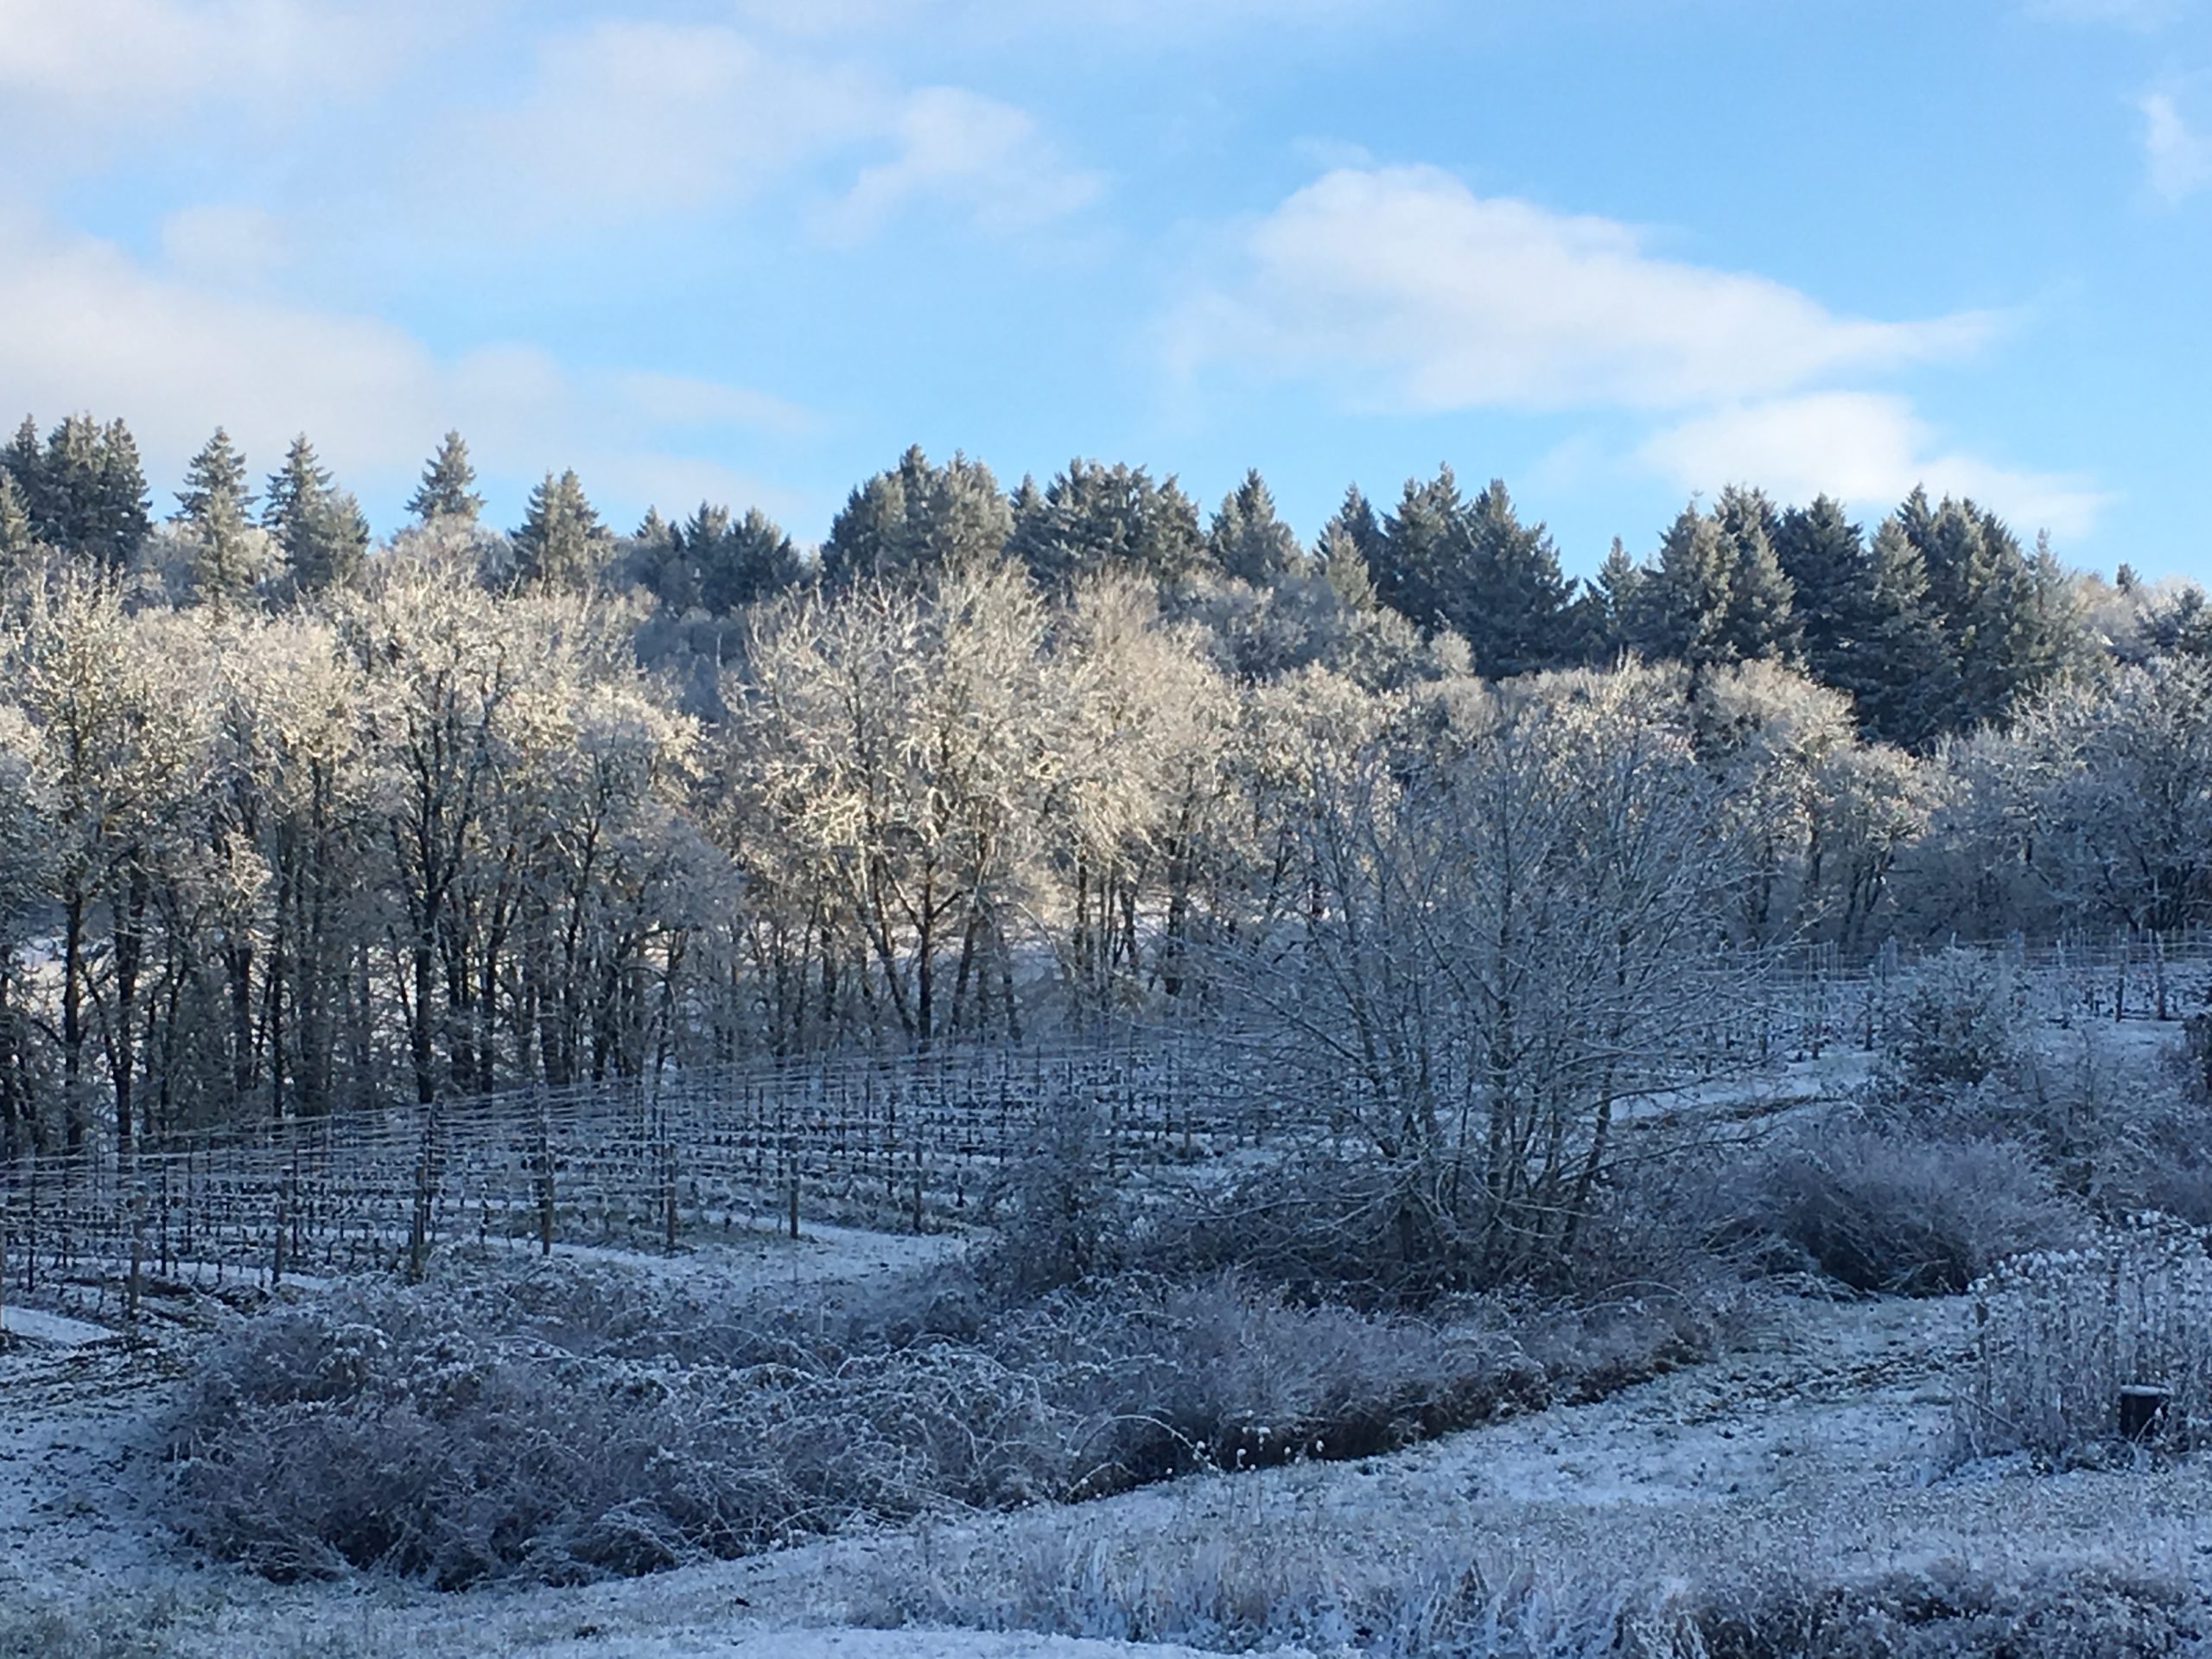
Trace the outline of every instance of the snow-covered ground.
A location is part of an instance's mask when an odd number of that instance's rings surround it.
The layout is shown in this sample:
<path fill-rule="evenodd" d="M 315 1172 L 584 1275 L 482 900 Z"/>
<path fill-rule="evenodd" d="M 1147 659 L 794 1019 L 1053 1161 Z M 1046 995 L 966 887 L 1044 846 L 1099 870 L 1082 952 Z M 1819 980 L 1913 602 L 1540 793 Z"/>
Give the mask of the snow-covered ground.
<path fill-rule="evenodd" d="M 1824 1302 L 1777 1298 L 1732 1352 L 1602 1400 L 1471 1429 L 1387 1458 L 1191 1478 L 1080 1506 L 957 1519 L 817 1541 L 741 1561 L 574 1589 L 483 1589 L 450 1596 L 379 1580 L 283 1587 L 194 1557 L 164 1531 L 155 1509 L 160 1423 L 198 1337 L 188 1317 L 132 1342 L 88 1321 L 10 1306 L 0 1368 L 0 1650 L 44 1650 L 335 1659 L 384 1654 L 688 1659 L 1127 1659 L 1192 1650 L 1060 1636 L 935 1628 L 960 1623 L 1082 1625 L 1081 1596 L 1100 1583 L 1264 1580 L 1292 1559 L 1307 1573 L 1370 1573 L 1390 1563 L 1465 1562 L 1489 1581 L 1659 1586 L 1814 1563 L 1840 1578 L 1949 1561 L 1991 1569 L 2099 1563 L 2212 1584 L 2212 1469 L 2201 1463 L 2050 1475 L 2009 1465 L 1946 1472 L 1948 1404 L 1969 1334 L 1962 1300 Z M 943 1259 L 963 1242 L 810 1227 L 801 1242 L 746 1230 L 672 1258 L 563 1246 L 561 1257 L 734 1295 L 785 1287 L 832 1299 L 856 1282 Z M 1847 1052 L 1789 1069 L 1745 1104 L 1782 1114 L 1832 1100 L 1865 1058 Z M 2133 1024 L 2093 1036 L 2113 1060 L 2150 1064 L 2174 1030 Z M 2053 1034 L 2051 1057 L 2070 1059 L 2081 1039 Z"/>
<path fill-rule="evenodd" d="M 1445 1555 L 1470 1560 L 1495 1582 L 1523 1572 L 1567 1586 L 1592 1574 L 1644 1585 L 1815 1559 L 1846 1574 L 1950 1559 L 1991 1564 L 2104 1560 L 2212 1580 L 2212 1471 L 2193 1466 L 2047 1476 L 2013 1467 L 1941 1473 L 1948 1394 L 1967 1335 L 1961 1302 L 1779 1303 L 1738 1351 L 1604 1400 L 1482 1427 L 1383 1459 L 1185 1479 L 1102 1502 L 829 1540 L 743 1561 L 578 1589 L 486 1590 L 450 1596 L 384 1582 L 281 1587 L 192 1559 L 164 1537 L 140 1490 L 156 1423 L 179 1362 L 175 1348 L 91 1340 L 73 1324 L 46 1341 L 33 1319 L 1 1367 L 0 1601 L 17 1610 L 46 1603 L 159 1635 L 150 1651 L 210 1656 L 525 1655 L 659 1659 L 706 1654 L 798 1659 L 1090 1659 L 1185 1650 L 1038 1636 L 859 1628 L 905 1615 L 969 1618 L 1056 1576 L 1240 1571 L 1239 1554 L 1297 1556 L 1319 1567 Z M 858 1236 L 818 1241 L 801 1262 L 869 1273 L 916 1247 Z M 794 1263 L 760 1256 L 752 1270 L 781 1277 Z"/>

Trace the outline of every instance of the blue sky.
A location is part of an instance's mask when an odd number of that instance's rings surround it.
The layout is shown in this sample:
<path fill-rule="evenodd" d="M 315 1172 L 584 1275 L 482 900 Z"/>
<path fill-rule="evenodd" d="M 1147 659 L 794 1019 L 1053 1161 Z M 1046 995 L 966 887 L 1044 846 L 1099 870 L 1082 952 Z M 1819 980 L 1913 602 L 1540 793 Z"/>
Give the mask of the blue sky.
<path fill-rule="evenodd" d="M 1915 482 L 1976 494 L 2082 564 L 2212 575 L 2204 502 L 2212 364 L 2212 0 L 698 0 L 658 5 L 527 0 L 0 0 L 0 412 L 122 414 L 140 435 L 164 507 L 185 457 L 219 420 L 265 473 L 301 427 L 387 529 L 440 432 L 466 432 L 503 524 L 545 468 L 573 465 L 617 524 L 708 499 L 766 506 L 804 540 L 820 537 L 849 486 L 912 443 L 982 456 L 1007 484 L 1085 454 L 1175 473 L 1209 505 L 1255 464 L 1309 538 L 1351 480 L 1382 502 L 1446 459 L 1470 484 L 1499 474 L 1586 572 L 1617 533 L 1643 551 L 1689 493 L 1751 481 L 1793 499 L 1827 488 L 1874 514 Z"/>

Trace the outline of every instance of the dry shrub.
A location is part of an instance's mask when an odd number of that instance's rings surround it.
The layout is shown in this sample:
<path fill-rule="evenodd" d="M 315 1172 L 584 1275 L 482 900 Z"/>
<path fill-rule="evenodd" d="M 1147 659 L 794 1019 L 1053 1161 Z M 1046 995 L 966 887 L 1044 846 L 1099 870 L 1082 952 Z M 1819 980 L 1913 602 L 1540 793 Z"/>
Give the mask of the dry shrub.
<path fill-rule="evenodd" d="M 2007 1255 L 2069 1242 L 2082 1230 L 2082 1215 L 2052 1190 L 2050 1181 L 2025 1149 L 2012 1142 L 1937 1138 L 1902 1128 L 1887 1133 L 1863 1125 L 1843 1124 L 1788 1136 L 1749 1155 L 1720 1181 L 1714 1216 L 1726 1218 L 1721 1227 L 1770 1270 L 1811 1270 L 1859 1292 L 1928 1295 L 1957 1293 Z"/>
<path fill-rule="evenodd" d="M 2125 1447 L 2120 1410 L 2121 1390 L 2139 1387 L 2164 1390 L 2165 1400 L 2142 1440 L 2155 1449 L 2194 1452 L 2212 1440 L 2212 1257 L 2207 1257 L 2207 1234 L 2165 1217 L 2145 1215 L 2104 1230 L 2082 1249 L 2031 1253 L 2006 1262 L 1974 1284 L 1974 1365 L 1955 1405 L 1955 1447 L 1961 1459 L 2025 1451 L 2055 1461 L 2094 1459 Z"/>
<path fill-rule="evenodd" d="M 942 1283 L 908 1286 L 909 1303 L 950 1307 L 959 1335 L 887 1315 L 879 1302 L 849 1309 L 707 1308 L 683 1294 L 548 1268 L 508 1281 L 353 1285 L 307 1306 L 252 1319 L 213 1355 L 180 1412 L 175 1434 L 178 1522 L 207 1548 L 282 1580 L 373 1567 L 454 1586 L 507 1575 L 559 1583 L 749 1553 L 801 1536 L 939 1511 L 1090 1497 L 1195 1469 L 1366 1455 L 1510 1411 L 1615 1388 L 1689 1357 L 1711 1334 L 1691 1309 L 1624 1306 L 1577 1313 L 1467 1300 L 1434 1320 L 1294 1304 L 1230 1274 L 1184 1283 L 1126 1276 L 1073 1287 L 990 1316 Z"/>

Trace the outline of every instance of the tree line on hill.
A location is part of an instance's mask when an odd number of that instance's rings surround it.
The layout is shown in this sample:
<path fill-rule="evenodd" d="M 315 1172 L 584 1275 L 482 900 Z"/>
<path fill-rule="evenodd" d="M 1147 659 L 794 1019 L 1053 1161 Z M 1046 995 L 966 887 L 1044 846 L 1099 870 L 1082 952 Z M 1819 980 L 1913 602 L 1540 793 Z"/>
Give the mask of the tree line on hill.
<path fill-rule="evenodd" d="M 548 475 L 511 535 L 486 527 L 464 441 L 450 434 L 427 466 L 406 526 L 381 543 L 303 436 L 262 489 L 219 431 L 159 524 L 124 425 L 74 416 L 0 452 L 0 1129 L 7 1150 L 114 1144 L 216 1122 L 648 1072 L 663 1064 L 1006 1038 L 1113 1014 L 1194 1020 L 1268 1009 L 1323 1028 L 1379 1098 L 1426 1099 L 1434 1080 L 1408 1058 L 1452 1048 L 1492 1103 L 1610 1100 L 1682 1011 L 1670 967 L 1715 944 L 2190 924 L 2212 918 L 2212 639 L 2195 588 L 2079 576 L 1972 503 L 1914 495 L 1867 535 L 1831 499 L 1786 509 L 1741 488 L 1685 509 L 1644 560 L 1619 547 L 1582 583 L 1497 482 L 1468 497 L 1446 468 L 1380 512 L 1356 489 L 1308 548 L 1254 473 L 1206 516 L 1172 478 L 1088 461 L 1006 493 L 982 463 L 908 454 L 854 491 L 819 550 L 803 550 L 765 515 L 712 505 L 612 535 L 572 472 Z"/>

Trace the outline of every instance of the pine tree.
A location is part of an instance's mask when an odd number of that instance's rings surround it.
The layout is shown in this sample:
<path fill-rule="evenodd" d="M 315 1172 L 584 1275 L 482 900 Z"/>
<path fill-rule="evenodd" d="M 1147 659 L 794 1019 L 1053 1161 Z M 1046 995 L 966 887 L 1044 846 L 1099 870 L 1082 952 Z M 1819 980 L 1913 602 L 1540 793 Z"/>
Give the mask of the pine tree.
<path fill-rule="evenodd" d="M 89 542 L 86 550 L 113 571 L 128 568 L 151 531 L 151 500 L 136 441 L 120 418 L 111 421 L 104 430 Z"/>
<path fill-rule="evenodd" d="M 365 557 L 370 530 L 353 496 L 334 488 L 331 474 L 321 466 L 310 441 L 302 433 L 290 445 L 283 467 L 270 479 L 261 520 L 273 536 L 289 568 L 297 591 L 315 594 L 352 581 Z"/>
<path fill-rule="evenodd" d="M 1728 659 L 1796 661 L 1802 654 L 1802 630 L 1794 609 L 1795 590 L 1775 551 L 1773 537 L 1781 528 L 1778 516 L 1763 493 L 1731 488 L 1724 491 L 1714 515 L 1732 555 L 1726 645 Z"/>
<path fill-rule="evenodd" d="M 1298 564 L 1301 554 L 1294 533 L 1281 520 L 1272 495 L 1259 472 L 1253 468 L 1224 499 L 1215 515 L 1208 536 L 1208 550 L 1213 563 L 1224 575 L 1259 588 L 1268 588 Z"/>
<path fill-rule="evenodd" d="M 607 563 L 612 543 L 572 468 L 556 476 L 549 472 L 530 497 L 524 522 L 512 537 L 517 579 L 523 583 L 573 591 L 586 590 L 597 582 Z"/>
<path fill-rule="evenodd" d="M 185 489 L 177 494 L 181 510 L 175 518 L 191 531 L 194 546 L 191 566 L 194 592 L 204 601 L 219 605 L 236 604 L 251 594 L 257 578 L 253 532 L 249 516 L 252 498 L 245 485 L 245 461 L 219 427 L 188 467 Z"/>
<path fill-rule="evenodd" d="M 36 528 L 44 517 L 42 473 L 43 453 L 35 418 L 27 413 L 7 447 L 0 451 L 0 473 L 5 473 L 14 480 L 22 508 Z"/>
<path fill-rule="evenodd" d="M 12 576 L 23 571 L 30 563 L 38 543 L 23 493 L 11 470 L 0 466 L 0 575 Z"/>
<path fill-rule="evenodd" d="M 715 616 L 730 616 L 744 607 L 765 602 L 798 585 L 804 576 L 804 566 L 794 543 L 782 528 L 755 507 L 722 533 L 711 557 L 701 564 L 701 601 Z"/>
<path fill-rule="evenodd" d="M 863 580 L 910 580 L 942 569 L 988 563 L 1003 554 L 1014 529 L 1011 511 L 989 468 L 959 454 L 942 467 L 932 465 L 918 445 L 908 449 L 893 469 L 876 475 L 855 490 L 834 522 L 821 554 L 823 581 L 834 588 Z"/>
<path fill-rule="evenodd" d="M 1465 550 L 1442 600 L 1446 619 L 1468 642 L 1474 671 L 1486 678 L 1503 678 L 1563 664 L 1573 654 L 1569 613 L 1575 585 L 1562 574 L 1555 549 L 1544 525 L 1525 526 L 1519 522 L 1503 481 L 1493 479 L 1463 513 L 1458 534 Z"/>
<path fill-rule="evenodd" d="M 1381 605 L 1366 562 L 1352 533 L 1335 519 L 1324 531 L 1318 558 L 1321 576 L 1340 609 L 1349 613 L 1373 613 Z"/>
<path fill-rule="evenodd" d="M 1837 685 L 1836 665 L 1847 643 L 1863 631 L 1872 568 L 1861 527 L 1849 519 L 1840 503 L 1823 493 L 1808 508 L 1793 508 L 1781 517 L 1773 547 L 1782 569 L 1792 585 L 1795 607 L 1802 631 L 1804 655 L 1811 672 L 1825 683 Z"/>
<path fill-rule="evenodd" d="M 1732 662 L 1731 618 L 1735 590 L 1736 556 L 1718 521 L 1693 504 L 1684 508 L 1663 538 L 1657 563 L 1646 583 L 1637 644 L 1649 656 L 1679 660 L 1698 671 Z"/>
<path fill-rule="evenodd" d="M 1643 632 L 1642 625 L 1650 575 L 1648 567 L 1631 557 L 1620 537 L 1616 536 L 1589 588 L 1592 603 L 1589 654 L 1600 662 L 1617 659 L 1624 652 L 1639 647 Z"/>
<path fill-rule="evenodd" d="M 1376 590 L 1385 601 L 1427 634 L 1450 626 L 1446 607 L 1458 560 L 1464 504 L 1448 463 L 1428 483 L 1409 479 L 1404 486 L 1397 511 L 1383 520 L 1382 558 L 1371 566 Z"/>
<path fill-rule="evenodd" d="M 1007 550 L 1042 585 L 1060 589 L 1091 575 L 1115 570 L 1141 576 L 1165 588 L 1182 582 L 1198 567 L 1205 549 L 1196 506 L 1172 477 L 1156 485 L 1144 469 L 1077 459 L 1040 493 L 1029 482 L 1014 497 Z"/>
<path fill-rule="evenodd" d="M 452 518 L 475 522 L 484 504 L 482 496 L 474 492 L 476 474 L 469 460 L 467 445 L 458 430 L 447 432 L 435 455 L 426 465 L 419 487 L 406 505 L 407 510 L 425 524 L 438 518 Z"/>
<path fill-rule="evenodd" d="M 1371 572 L 1385 551 L 1385 540 L 1382 524 L 1367 497 L 1356 484 L 1348 487 L 1342 505 L 1323 530 L 1323 543 L 1331 531 L 1338 531 L 1347 537 L 1367 569 Z"/>
<path fill-rule="evenodd" d="M 1824 680 L 1853 697 L 1862 728 L 1872 738 L 1917 748 L 1940 733 L 1956 694 L 1956 670 L 1941 626 L 1929 601 L 1929 582 L 1923 558 L 1900 514 L 1882 523 L 1869 547 L 1866 585 L 1853 609 L 1851 630 L 1835 642 Z"/>

